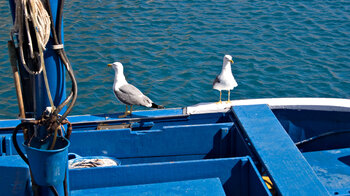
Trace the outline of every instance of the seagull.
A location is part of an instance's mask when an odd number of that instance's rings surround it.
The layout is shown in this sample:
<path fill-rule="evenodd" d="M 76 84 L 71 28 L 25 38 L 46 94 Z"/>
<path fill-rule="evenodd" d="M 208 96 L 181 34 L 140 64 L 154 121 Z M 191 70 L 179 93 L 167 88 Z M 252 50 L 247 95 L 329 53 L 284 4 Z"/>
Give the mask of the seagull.
<path fill-rule="evenodd" d="M 135 105 L 144 106 L 150 108 L 154 108 L 163 109 L 164 107 L 160 105 L 155 104 L 152 100 L 143 94 L 139 89 L 132 85 L 127 82 L 123 73 L 123 65 L 119 62 L 115 62 L 112 64 L 108 64 L 108 66 L 113 68 L 115 72 L 115 76 L 114 80 L 113 89 L 115 95 L 119 101 L 125 104 L 126 104 L 126 110 L 124 115 L 119 116 L 119 118 L 123 118 L 132 113 L 132 106 Z M 128 111 L 128 106 L 130 106 L 130 111 Z"/>
<path fill-rule="evenodd" d="M 225 55 L 223 59 L 223 64 L 221 73 L 216 77 L 213 83 L 213 89 L 220 91 L 220 100 L 216 103 L 220 104 L 222 103 L 221 98 L 222 93 L 221 90 L 227 90 L 228 92 L 228 99 L 227 103 L 230 103 L 230 90 L 233 90 L 233 88 L 238 86 L 238 85 L 232 73 L 231 68 L 231 63 L 233 64 L 232 56 L 228 55 Z"/>

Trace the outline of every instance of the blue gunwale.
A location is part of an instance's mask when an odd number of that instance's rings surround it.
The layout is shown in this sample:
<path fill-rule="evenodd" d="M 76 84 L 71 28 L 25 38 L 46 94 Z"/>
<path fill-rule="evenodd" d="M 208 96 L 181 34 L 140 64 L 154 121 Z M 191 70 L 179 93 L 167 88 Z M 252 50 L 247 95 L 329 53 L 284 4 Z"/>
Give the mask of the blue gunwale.
<path fill-rule="evenodd" d="M 295 193 L 297 185 L 303 181 L 304 188 L 299 190 L 298 194 L 308 194 L 315 189 L 323 194 L 336 193 L 342 194 L 347 191 L 347 185 L 342 182 L 336 187 L 328 183 L 316 169 L 319 156 L 311 156 L 313 152 L 307 152 L 301 153 L 295 146 L 293 141 L 287 133 L 293 133 L 293 127 L 289 126 L 291 122 L 295 124 L 294 128 L 303 124 L 298 123 L 298 119 L 306 119 L 313 122 L 319 118 L 331 124 L 327 127 L 348 128 L 348 123 L 342 119 L 340 124 L 336 123 L 341 116 L 349 114 L 341 110 L 340 115 L 331 115 L 337 111 L 321 111 L 317 117 L 312 114 L 317 114 L 318 110 L 305 110 L 305 118 L 300 115 L 300 110 L 287 109 L 289 110 L 280 109 L 271 110 L 267 105 L 249 105 L 247 106 L 234 106 L 231 110 L 223 112 L 194 114 L 183 114 L 183 109 L 136 111 L 132 118 L 119 119 L 117 114 L 86 115 L 78 116 L 68 116 L 73 125 L 70 152 L 76 153 L 82 156 L 109 156 L 120 160 L 124 168 L 137 165 L 148 165 L 152 166 L 176 162 L 204 162 L 208 160 L 221 160 L 233 158 L 240 159 L 247 156 L 254 161 L 255 165 L 251 175 L 257 175 L 259 179 L 249 186 L 254 186 L 262 181 L 260 172 L 266 170 L 279 192 L 284 194 Z M 11 142 L 11 128 L 8 130 L 0 128 L 0 138 L 2 157 L 18 158 Z M 96 130 L 97 126 L 103 124 L 110 125 L 109 129 Z M 319 163 L 326 169 L 334 171 L 327 163 Z M 345 164 L 343 174 L 347 175 L 350 167 Z M 23 135 L 18 133 L 18 142 L 23 142 Z M 128 128 L 117 128 L 122 124 L 130 124 Z M 342 156 L 350 156 L 346 147 Z M 330 177 L 336 178 L 337 172 L 329 173 Z M 20 120 L 11 120 L 15 127 Z M 0 122 L 0 126 L 5 127 L 6 120 Z M 286 162 L 300 162 L 293 165 Z M 242 177 L 243 183 L 249 183 Z M 93 189 L 93 185 L 85 185 Z M 264 188 L 266 193 L 266 186 L 262 183 Z M 0 158 L 0 162 L 6 160 Z M 292 116 L 297 113 L 299 116 Z M 281 140 L 285 142 L 275 142 Z M 274 150 L 265 150 L 273 148 Z"/>

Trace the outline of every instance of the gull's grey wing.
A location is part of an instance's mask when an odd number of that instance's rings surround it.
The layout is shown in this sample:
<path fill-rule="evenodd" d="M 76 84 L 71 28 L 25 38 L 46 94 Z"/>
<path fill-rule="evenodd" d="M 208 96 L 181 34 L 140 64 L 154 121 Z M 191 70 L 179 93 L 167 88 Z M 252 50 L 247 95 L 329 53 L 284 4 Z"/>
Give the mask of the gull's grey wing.
<path fill-rule="evenodd" d="M 219 77 L 219 74 L 215 79 L 213 83 L 213 87 L 216 83 L 221 83 L 221 81 Z"/>
<path fill-rule="evenodd" d="M 152 101 L 146 96 L 138 89 L 134 86 L 130 84 L 125 84 L 118 89 L 120 90 L 114 91 L 114 92 L 118 99 L 125 104 L 132 105 L 139 105 L 149 107 L 152 105 Z"/>

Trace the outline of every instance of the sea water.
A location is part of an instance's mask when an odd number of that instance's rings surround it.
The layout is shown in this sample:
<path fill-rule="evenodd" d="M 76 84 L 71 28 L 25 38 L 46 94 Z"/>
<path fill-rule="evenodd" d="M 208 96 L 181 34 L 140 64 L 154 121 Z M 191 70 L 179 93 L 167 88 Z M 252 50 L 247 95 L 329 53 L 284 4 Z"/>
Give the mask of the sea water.
<path fill-rule="evenodd" d="M 78 83 L 79 90 L 77 102 L 71 114 L 93 114 L 123 112 L 126 107 L 116 100 L 112 90 L 114 71 L 106 65 L 115 61 L 123 62 L 126 79 L 141 90 L 155 102 L 169 108 L 187 106 L 202 102 L 218 102 L 219 92 L 212 89 L 212 82 L 221 70 L 223 55 L 228 54 L 232 55 L 235 62 L 232 66 L 232 71 L 238 83 L 238 87 L 231 92 L 231 99 L 267 98 L 282 97 L 325 97 L 350 98 L 350 1 L 245 1 L 199 0 L 195 1 L 181 0 L 123 0 L 113 1 L 71 0 L 66 1 L 64 15 L 64 36 L 66 52 L 73 66 Z M 7 42 L 12 24 L 8 2 L 0 0 L 0 118 L 15 118 L 18 113 L 16 96 L 7 51 Z M 227 99 L 227 95 L 224 91 L 223 100 Z M 67 90 L 71 87 L 68 81 Z"/>

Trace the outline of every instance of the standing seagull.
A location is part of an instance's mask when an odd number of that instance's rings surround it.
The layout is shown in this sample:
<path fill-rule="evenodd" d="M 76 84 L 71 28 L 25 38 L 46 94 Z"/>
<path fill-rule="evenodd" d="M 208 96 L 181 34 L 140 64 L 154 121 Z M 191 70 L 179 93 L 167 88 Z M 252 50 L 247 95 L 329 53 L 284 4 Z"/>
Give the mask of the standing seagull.
<path fill-rule="evenodd" d="M 123 118 L 132 113 L 132 106 L 134 105 L 138 105 L 148 107 L 156 108 L 160 109 L 164 108 L 164 107 L 160 105 L 156 105 L 153 101 L 143 94 L 139 89 L 132 85 L 127 82 L 123 73 L 123 65 L 119 62 L 115 62 L 112 64 L 108 64 L 108 66 L 112 67 L 115 71 L 115 76 L 114 80 L 113 89 L 115 95 L 119 101 L 125 104 L 126 104 L 126 110 L 124 115 L 119 116 L 119 118 Z M 128 105 L 130 105 L 130 111 L 128 111 Z"/>
<path fill-rule="evenodd" d="M 225 55 L 223 60 L 223 64 L 221 73 L 216 77 L 213 83 L 213 89 L 219 90 L 220 92 L 220 99 L 218 103 L 222 104 L 221 98 L 221 94 L 222 96 L 221 90 L 227 90 L 228 92 L 228 99 L 227 103 L 230 103 L 230 90 L 233 90 L 233 88 L 238 86 L 237 82 L 235 80 L 231 70 L 231 63 L 233 64 L 232 56 L 228 55 Z"/>

